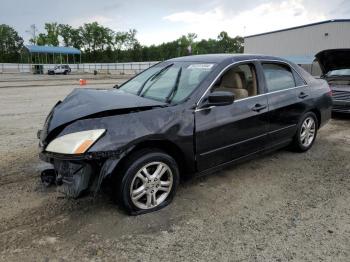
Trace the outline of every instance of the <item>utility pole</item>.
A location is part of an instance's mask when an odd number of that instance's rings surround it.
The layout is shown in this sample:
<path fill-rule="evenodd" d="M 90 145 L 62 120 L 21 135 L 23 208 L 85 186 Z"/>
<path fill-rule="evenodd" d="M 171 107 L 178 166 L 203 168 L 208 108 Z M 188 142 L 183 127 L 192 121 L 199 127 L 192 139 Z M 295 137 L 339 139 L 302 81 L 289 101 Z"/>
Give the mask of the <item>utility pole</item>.
<path fill-rule="evenodd" d="M 33 42 L 33 43 L 35 46 L 37 42 L 36 41 L 37 37 L 36 37 L 38 30 L 35 24 L 32 24 L 30 27 L 30 29 L 25 31 L 27 33 L 31 35 Z"/>

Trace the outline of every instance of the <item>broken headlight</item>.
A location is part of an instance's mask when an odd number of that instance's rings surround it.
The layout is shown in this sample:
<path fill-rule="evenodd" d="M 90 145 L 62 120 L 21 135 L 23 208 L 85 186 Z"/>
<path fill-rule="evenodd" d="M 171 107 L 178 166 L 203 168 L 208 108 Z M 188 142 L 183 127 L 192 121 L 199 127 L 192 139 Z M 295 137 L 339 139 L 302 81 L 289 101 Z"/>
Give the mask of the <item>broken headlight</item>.
<path fill-rule="evenodd" d="M 56 153 L 69 154 L 80 154 L 84 153 L 103 135 L 106 130 L 104 129 L 97 129 L 95 130 L 91 130 L 72 133 L 59 137 L 50 142 L 45 151 Z"/>

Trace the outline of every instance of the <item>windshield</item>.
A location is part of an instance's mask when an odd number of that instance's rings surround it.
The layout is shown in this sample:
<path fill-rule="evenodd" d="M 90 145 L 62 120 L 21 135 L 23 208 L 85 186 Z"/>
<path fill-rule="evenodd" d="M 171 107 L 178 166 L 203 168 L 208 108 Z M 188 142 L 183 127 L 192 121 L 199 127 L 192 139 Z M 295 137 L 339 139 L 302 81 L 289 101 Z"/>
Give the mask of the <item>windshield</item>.
<path fill-rule="evenodd" d="M 134 78 L 122 85 L 119 89 L 126 92 L 163 102 L 172 103 L 176 103 L 185 99 L 196 89 L 201 82 L 208 74 L 214 68 L 215 64 L 211 63 L 181 62 L 176 62 L 172 63 L 166 62 L 157 65 L 146 70 Z"/>
<path fill-rule="evenodd" d="M 338 70 L 335 70 L 328 72 L 326 76 L 328 77 L 335 76 L 350 76 L 350 69 L 342 69 Z"/>

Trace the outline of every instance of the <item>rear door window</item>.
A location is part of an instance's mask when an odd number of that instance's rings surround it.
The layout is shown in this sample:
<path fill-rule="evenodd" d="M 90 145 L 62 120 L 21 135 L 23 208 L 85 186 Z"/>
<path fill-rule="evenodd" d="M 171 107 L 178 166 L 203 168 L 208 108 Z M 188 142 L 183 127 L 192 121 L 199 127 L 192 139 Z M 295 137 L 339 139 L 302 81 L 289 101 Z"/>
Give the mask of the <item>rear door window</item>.
<path fill-rule="evenodd" d="M 306 83 L 304 79 L 294 70 L 293 71 L 293 72 L 295 80 L 296 86 L 302 86 L 306 85 Z"/>
<path fill-rule="evenodd" d="M 268 92 L 271 92 L 278 91 L 290 88 L 296 87 L 296 85 L 293 74 L 289 66 L 281 64 L 273 63 L 263 63 L 262 65 L 265 77 Z"/>

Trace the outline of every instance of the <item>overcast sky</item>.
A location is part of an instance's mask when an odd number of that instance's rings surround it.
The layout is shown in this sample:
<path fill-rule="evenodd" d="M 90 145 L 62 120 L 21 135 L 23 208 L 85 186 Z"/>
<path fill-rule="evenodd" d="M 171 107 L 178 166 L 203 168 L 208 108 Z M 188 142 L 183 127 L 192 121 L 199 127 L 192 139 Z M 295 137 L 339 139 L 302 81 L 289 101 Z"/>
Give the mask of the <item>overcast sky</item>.
<path fill-rule="evenodd" d="M 44 22 L 54 22 L 70 24 L 77 27 L 87 22 L 96 21 L 116 31 L 124 31 L 134 27 L 138 32 L 137 38 L 144 45 L 156 44 L 173 40 L 184 34 L 191 32 L 197 33 L 199 39 L 215 38 L 221 30 L 227 31 L 231 36 L 240 35 L 248 35 L 331 19 L 350 18 L 350 0 L 287 0 L 283 1 L 271 0 L 178 0 L 171 1 L 163 0 L 146 0 L 142 1 L 130 0 L 36 0 L 0 0 L 0 22 L 13 26 L 27 41 L 30 36 L 25 31 L 29 29 L 31 24 L 36 24 L 42 31 Z"/>

